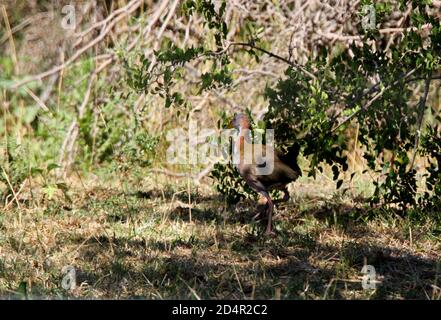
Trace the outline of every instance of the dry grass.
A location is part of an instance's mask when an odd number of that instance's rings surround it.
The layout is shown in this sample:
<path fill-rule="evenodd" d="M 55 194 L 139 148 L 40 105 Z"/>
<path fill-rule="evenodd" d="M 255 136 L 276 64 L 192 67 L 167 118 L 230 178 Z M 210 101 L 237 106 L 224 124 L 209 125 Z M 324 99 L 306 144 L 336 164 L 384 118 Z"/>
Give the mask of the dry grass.
<path fill-rule="evenodd" d="M 420 221 L 392 216 L 392 212 L 367 210 L 364 204 L 351 196 L 335 192 L 325 179 L 314 181 L 304 178 L 291 186 L 292 201 L 278 207 L 276 217 L 277 237 L 269 239 L 260 236 L 263 221 L 251 221 L 256 209 L 250 200 L 229 208 L 206 184 L 192 190 L 191 222 L 186 182 L 163 182 L 159 176 L 146 179 L 137 186 L 107 182 L 105 187 L 91 180 L 73 184 L 71 188 L 72 204 L 62 199 L 23 203 L 20 210 L 12 208 L 0 215 L 0 292 L 3 297 L 85 298 L 210 299 L 226 298 L 235 299 L 384 299 L 441 299 L 441 291 L 439 281 L 441 252 L 439 217 L 432 216 Z M 365 262 L 376 267 L 378 284 L 376 290 L 364 290 L 361 285 L 362 277 L 361 270 Z M 69 291 L 62 288 L 62 267 L 73 265 L 77 272 L 77 289 Z"/>

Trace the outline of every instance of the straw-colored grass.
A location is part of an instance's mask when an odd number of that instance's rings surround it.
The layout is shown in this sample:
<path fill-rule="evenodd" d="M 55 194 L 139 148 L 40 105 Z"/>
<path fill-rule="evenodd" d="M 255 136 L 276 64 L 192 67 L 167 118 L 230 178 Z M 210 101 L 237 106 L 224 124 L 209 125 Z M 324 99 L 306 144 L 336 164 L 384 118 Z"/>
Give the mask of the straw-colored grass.
<path fill-rule="evenodd" d="M 206 184 L 192 189 L 190 220 L 186 180 L 170 182 L 158 176 L 145 178 L 141 184 L 97 183 L 97 178 L 84 180 L 71 186 L 72 203 L 66 202 L 61 196 L 51 201 L 33 200 L 22 204 L 20 209 L 12 207 L 0 215 L 0 290 L 2 297 L 53 298 L 77 298 L 216 299 L 220 298 L 235 299 L 376 299 L 380 298 L 401 299 L 441 299 L 440 268 L 441 250 L 439 217 L 427 215 L 418 221 L 394 216 L 388 211 L 370 209 L 350 191 L 343 194 L 334 190 L 331 183 L 303 178 L 290 186 L 292 198 L 288 203 L 279 205 L 276 211 L 277 238 L 262 237 L 263 221 L 252 221 L 256 209 L 253 201 L 244 201 L 231 208 Z M 363 289 L 363 264 L 373 265 L 376 271 L 376 289 Z M 62 285 L 64 266 L 73 266 L 76 271 L 76 289 L 67 291 Z"/>

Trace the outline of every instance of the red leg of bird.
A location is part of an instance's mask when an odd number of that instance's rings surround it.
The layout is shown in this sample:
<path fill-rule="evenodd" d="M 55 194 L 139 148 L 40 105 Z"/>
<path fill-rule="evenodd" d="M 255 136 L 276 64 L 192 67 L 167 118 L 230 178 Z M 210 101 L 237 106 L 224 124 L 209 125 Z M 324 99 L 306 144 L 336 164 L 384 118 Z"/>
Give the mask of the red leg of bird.
<path fill-rule="evenodd" d="M 274 204 L 270 197 L 268 195 L 267 200 L 267 206 L 268 204 L 267 215 L 268 219 L 267 226 L 265 233 L 267 235 L 274 235 L 274 233 L 272 229 L 272 217 L 274 206 Z"/>

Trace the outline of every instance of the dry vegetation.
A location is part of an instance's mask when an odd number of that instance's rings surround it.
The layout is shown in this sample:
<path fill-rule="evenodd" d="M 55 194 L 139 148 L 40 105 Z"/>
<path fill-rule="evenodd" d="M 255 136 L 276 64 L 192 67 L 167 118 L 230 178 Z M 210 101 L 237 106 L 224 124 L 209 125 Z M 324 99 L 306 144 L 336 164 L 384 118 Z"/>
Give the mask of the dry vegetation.
<path fill-rule="evenodd" d="M 127 91 L 120 53 L 131 61 L 137 51 L 151 58 L 167 37 L 185 45 L 196 44 L 205 31 L 201 16 L 188 21 L 178 14 L 179 1 L 78 1 L 77 8 L 82 10 L 75 33 L 59 29 L 59 1 L 53 15 L 50 1 L 5 2 L 1 4 L 0 55 L 0 74 L 9 74 L 6 85 L 0 87 L 1 137 L 26 146 L 17 157 L 30 159 L 25 168 L 35 166 L 46 169 L 49 162 L 61 166 L 45 176 L 29 177 L 14 184 L 3 169 L 7 181 L 0 184 L 1 192 L 13 189 L 0 206 L 0 298 L 91 298 L 204 299 L 215 298 L 240 299 L 441 299 L 441 216 L 437 215 L 394 216 L 382 208 L 370 208 L 362 197 L 371 191 L 369 174 L 362 174 L 362 152 L 355 147 L 351 152 L 352 171 L 359 175 L 337 192 L 328 171 L 314 179 L 304 177 L 290 186 L 291 200 L 276 209 L 277 238 L 261 237 L 261 220 L 254 221 L 255 202 L 248 199 L 230 207 L 214 190 L 206 168 L 166 166 L 165 161 L 165 130 L 178 127 L 186 128 L 189 118 L 215 127 L 222 112 L 232 112 L 241 107 L 249 107 L 258 120 L 266 112 L 266 103 L 261 94 L 265 86 L 273 84 L 286 67 L 267 55 L 258 62 L 239 51 L 233 65 L 235 77 L 232 88 L 211 91 L 200 97 L 191 94 L 197 91 L 196 80 L 210 65 L 188 65 L 194 78 L 180 84 L 193 106 L 178 114 L 172 109 L 165 109 L 162 99 L 142 94 L 123 100 Z M 231 26 L 229 39 L 240 37 L 247 22 L 264 27 L 262 36 L 272 52 L 291 56 L 301 64 L 321 46 L 343 51 L 349 41 L 357 41 L 355 1 L 295 1 L 230 1 L 225 14 Z M 120 125 L 130 128 L 133 114 L 140 128 L 160 140 L 151 159 L 153 168 L 139 168 L 114 154 L 107 158 L 110 149 L 120 146 L 101 132 Z M 367 264 L 376 267 L 378 285 L 375 290 L 362 288 L 362 267 Z M 77 272 L 77 289 L 62 289 L 63 267 L 73 265 Z M 385 29 L 384 34 L 391 43 L 400 36 L 399 30 Z M 384 27 L 400 29 L 403 17 L 398 15 Z M 48 187 L 63 181 L 65 187 L 51 191 Z M 431 96 L 434 102 L 439 96 L 439 88 Z M 307 169 L 308 160 L 302 158 L 302 168 Z M 87 139 L 93 141 L 91 148 L 85 143 Z M 42 123 L 38 129 L 34 126 L 37 120 Z M 0 153 L 7 153 L 2 143 Z M 31 79 L 38 80 L 27 87 Z M 117 88 L 118 94 L 108 93 Z"/>
<path fill-rule="evenodd" d="M 106 187 L 90 180 L 72 187 L 73 203 L 53 202 L 25 206 L 4 212 L 1 217 L 0 285 L 3 297 L 24 297 L 24 292 L 18 289 L 25 287 L 28 298 L 96 298 L 201 299 L 214 298 L 239 299 L 373 299 L 377 298 L 402 299 L 441 299 L 439 283 L 441 245 L 439 241 L 439 231 L 431 218 L 421 221 L 397 217 L 383 218 L 380 212 L 374 213 L 363 210 L 364 205 L 355 199 L 333 191 L 333 186 L 304 179 L 293 184 L 292 189 L 295 198 L 290 202 L 277 208 L 276 221 L 278 238 L 268 239 L 260 236 L 262 227 L 258 221 L 251 221 L 254 214 L 253 202 L 245 201 L 229 208 L 219 196 L 206 187 L 191 190 L 191 213 L 188 204 L 187 184 L 150 178 L 145 179 L 141 185 L 124 187 L 119 182 L 107 180 Z M 363 290 L 361 269 L 366 262 L 376 268 L 378 284 L 376 290 Z M 77 269 L 77 289 L 67 292 L 60 286 L 63 277 L 62 268 L 69 264 Z"/>

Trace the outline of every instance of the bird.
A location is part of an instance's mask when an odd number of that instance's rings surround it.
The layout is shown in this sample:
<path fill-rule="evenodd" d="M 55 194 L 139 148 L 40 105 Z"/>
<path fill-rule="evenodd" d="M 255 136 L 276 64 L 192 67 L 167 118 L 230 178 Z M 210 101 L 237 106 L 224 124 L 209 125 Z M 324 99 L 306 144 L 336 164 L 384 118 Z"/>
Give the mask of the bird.
<path fill-rule="evenodd" d="M 228 127 L 238 129 L 238 134 L 237 138 L 234 142 L 233 157 L 236 156 L 238 160 L 234 163 L 240 175 L 251 188 L 266 199 L 266 212 L 268 220 L 265 235 L 274 235 L 272 217 L 275 203 L 289 201 L 289 193 L 286 186 L 302 175 L 300 167 L 298 166 L 297 159 L 300 150 L 300 146 L 297 142 L 291 145 L 285 154 L 273 148 L 275 147 L 256 144 L 252 143 L 250 135 L 250 119 L 244 113 L 239 113 L 234 116 Z M 272 190 L 280 190 L 285 194 L 281 200 L 274 201 L 268 193 Z M 273 165 L 269 167 L 271 170 L 262 174 L 262 168 L 268 166 L 268 160 L 273 160 Z M 256 149 L 261 150 L 261 154 L 254 154 Z M 268 152 L 273 155 L 271 159 Z"/>

